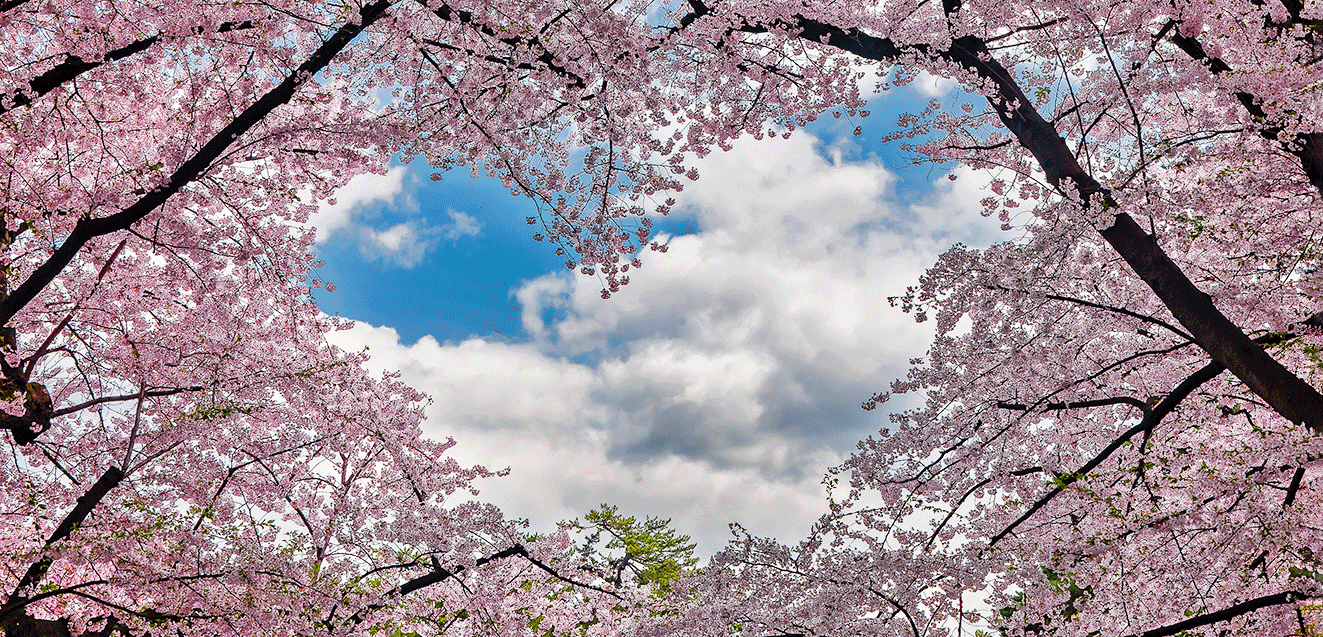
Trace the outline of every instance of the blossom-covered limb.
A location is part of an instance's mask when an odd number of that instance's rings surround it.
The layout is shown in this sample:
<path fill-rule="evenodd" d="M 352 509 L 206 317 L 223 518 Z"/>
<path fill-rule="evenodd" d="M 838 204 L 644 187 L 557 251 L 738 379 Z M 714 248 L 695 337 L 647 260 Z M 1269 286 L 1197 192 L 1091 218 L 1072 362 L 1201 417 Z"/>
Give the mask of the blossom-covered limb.
<path fill-rule="evenodd" d="M 278 85 L 263 95 L 225 126 L 195 153 L 180 165 L 165 182 L 145 195 L 126 209 L 105 217 L 80 220 L 52 255 L 0 302 L 0 325 L 7 323 L 57 277 L 90 239 L 128 228 L 164 204 L 170 197 L 204 173 L 238 138 L 260 122 L 272 111 L 291 100 L 298 88 L 327 66 L 364 29 L 385 15 L 391 4 L 389 0 L 379 0 L 358 9 L 356 19 L 345 23 Z"/>
<path fill-rule="evenodd" d="M 1157 425 L 1194 391 L 1227 369 L 1220 363 L 1215 361 L 1209 363 L 1188 377 L 1150 409 L 1146 408 L 1140 421 L 1115 439 L 1088 462 L 1075 471 L 1056 476 L 1056 486 L 1032 505 L 1018 518 L 988 541 L 990 549 L 1014 531 L 1014 529 L 1035 515 L 1054 498 L 1097 467 L 1135 436 L 1142 433 L 1147 437 Z M 1110 401 L 1102 404 L 1116 404 Z"/>
<path fill-rule="evenodd" d="M 995 91 L 987 101 L 1022 147 L 1032 153 L 1050 183 L 1059 187 L 1063 180 L 1071 183 L 1074 194 L 1086 205 L 1096 197 L 1094 204 L 1112 213 L 1114 220 L 1100 230 L 1103 237 L 1159 297 L 1176 318 L 1214 358 L 1224 364 L 1285 417 L 1323 432 L 1323 394 L 1288 371 L 1228 319 L 1166 254 L 1155 238 L 1142 230 L 1127 211 L 1118 211 L 1113 195 L 1081 166 L 1054 124 L 1042 118 L 1011 72 L 996 61 L 985 40 L 972 34 L 953 39 L 950 49 L 935 49 L 921 43 L 907 47 L 915 54 L 949 60 L 991 84 Z M 803 39 L 821 43 L 872 60 L 887 63 L 897 61 L 906 51 L 887 38 L 874 36 L 855 29 L 834 27 L 797 15 L 793 23 L 780 23 L 779 28 L 796 30 Z M 691 16 L 701 17 L 712 10 L 698 0 Z M 747 22 L 739 28 L 755 34 L 767 29 Z M 947 6 L 948 14 L 960 9 L 958 1 Z"/>
<path fill-rule="evenodd" d="M 1234 95 L 1256 122 L 1262 123 L 1256 130 L 1265 138 L 1279 142 L 1284 150 L 1297 157 L 1306 176 L 1318 192 L 1323 196 L 1323 132 L 1297 132 L 1289 138 L 1283 138 L 1284 126 L 1272 123 L 1273 117 L 1265 111 L 1259 99 L 1244 90 L 1236 90 Z M 1214 75 L 1221 75 L 1232 71 L 1232 67 L 1220 58 L 1209 56 L 1200 42 L 1176 29 L 1166 36 L 1192 59 L 1205 63 Z M 1294 3 L 1295 18 L 1299 19 L 1300 3 Z M 1175 26 L 1178 22 L 1172 21 L 1169 26 Z"/>
<path fill-rule="evenodd" d="M 28 90 L 17 91 L 9 95 L 0 95 L 0 115 L 15 108 L 30 107 L 34 101 L 85 73 L 108 63 L 119 61 L 145 51 L 160 41 L 160 35 L 140 39 L 106 52 L 99 60 L 88 61 L 76 55 L 69 55 L 59 64 L 28 81 Z M 235 30 L 254 28 L 250 20 L 242 23 L 223 23 L 217 28 L 216 33 L 224 33 Z"/>
<path fill-rule="evenodd" d="M 46 540 L 42 551 L 48 550 L 56 543 L 66 539 L 81 525 L 112 489 L 119 485 L 125 475 L 119 467 L 110 466 L 84 494 L 77 499 L 75 507 L 67 514 Z M 0 627 L 12 626 L 18 617 L 26 614 L 24 608 L 32 601 L 31 597 L 53 563 L 53 559 L 48 555 L 42 555 L 39 559 L 29 567 L 19 580 L 14 590 L 0 607 Z"/>
<path fill-rule="evenodd" d="M 1295 591 L 1286 591 L 1279 593 L 1257 597 L 1213 612 L 1201 614 L 1171 625 L 1152 629 L 1130 637 L 1170 637 L 1203 627 L 1228 621 L 1243 615 L 1255 612 L 1268 607 L 1294 604 L 1311 598 L 1307 594 Z"/>

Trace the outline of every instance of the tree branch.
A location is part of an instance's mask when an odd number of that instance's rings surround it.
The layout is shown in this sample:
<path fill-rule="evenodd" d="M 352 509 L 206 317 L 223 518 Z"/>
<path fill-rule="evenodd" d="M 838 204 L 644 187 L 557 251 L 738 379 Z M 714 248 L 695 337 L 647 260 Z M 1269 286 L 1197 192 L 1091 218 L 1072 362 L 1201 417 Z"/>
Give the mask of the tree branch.
<path fill-rule="evenodd" d="M 535 566 L 559 580 L 577 587 L 596 591 L 620 599 L 617 593 L 565 576 L 531 555 L 521 543 L 474 561 L 476 567 L 498 560 L 516 556 L 522 557 Z M 401 597 L 452 578 L 466 571 L 466 567 L 458 566 L 453 571 L 440 566 L 434 561 L 432 571 L 409 580 L 385 593 L 385 597 Z M 348 618 L 349 622 L 356 625 L 366 620 L 367 613 L 384 608 L 385 604 L 373 604 L 358 611 Z"/>
<path fill-rule="evenodd" d="M 1144 415 L 1140 422 L 1115 439 L 1092 459 L 1075 472 L 1057 476 L 1057 486 L 1037 501 L 1023 514 L 991 539 L 988 544 L 989 550 L 1014 531 L 1019 525 L 1026 521 L 1072 484 L 1082 478 L 1097 467 L 1137 434 L 1150 431 L 1170 413 L 1191 393 L 1200 386 L 1222 373 L 1226 368 L 1220 363 L 1212 361 L 1181 382 L 1161 401 Z"/>
<path fill-rule="evenodd" d="M 1318 192 L 1323 196 L 1323 132 L 1299 133 L 1288 139 L 1282 139 L 1283 127 L 1279 125 L 1267 125 L 1256 128 L 1260 135 L 1266 139 L 1278 142 L 1282 148 L 1299 159 L 1304 173 Z M 1184 35 L 1177 29 L 1173 29 L 1168 39 L 1192 59 L 1205 64 L 1214 75 L 1220 75 L 1228 72 L 1233 69 L 1220 58 L 1209 56 L 1198 40 Z M 1254 95 L 1244 91 L 1236 91 L 1234 95 L 1244 108 L 1256 121 L 1265 123 L 1270 119 L 1268 114 L 1260 105 Z"/>
<path fill-rule="evenodd" d="M 1149 286 L 1177 320 L 1212 358 L 1226 367 L 1282 416 L 1323 434 L 1323 394 L 1284 367 L 1229 320 L 1166 254 L 1155 238 L 1144 231 L 1127 212 L 1115 212 L 1113 224 L 1100 233 L 1130 267 Z M 997 62 L 982 39 L 968 34 L 954 40 L 949 50 L 933 51 L 926 45 L 912 45 L 905 50 L 939 57 L 970 70 L 996 90 L 986 100 L 1022 146 L 1032 154 L 1051 184 L 1058 187 L 1068 181 L 1084 207 L 1101 205 L 1106 210 L 1120 209 L 1112 194 L 1082 168 L 1059 131 L 1038 113 L 1033 102 L 1018 85 L 1012 72 Z M 868 35 L 852 29 L 847 31 L 800 17 L 796 25 L 801 38 L 825 44 L 875 61 L 894 62 L 903 52 L 891 40 Z"/>
<path fill-rule="evenodd" d="M 137 40 L 126 45 L 106 52 L 99 61 L 87 61 L 76 55 L 69 55 L 64 61 L 29 81 L 29 91 L 17 91 L 8 97 L 0 95 L 0 114 L 22 107 L 28 107 L 37 99 L 66 83 L 89 71 L 111 62 L 126 58 L 143 51 L 158 43 L 162 37 L 158 35 Z M 253 28 L 251 21 L 239 23 L 224 22 L 217 28 L 217 33 L 224 33 L 229 31 Z"/>
<path fill-rule="evenodd" d="M 1149 408 L 1148 404 L 1138 398 L 1125 396 L 1100 399 L 1068 402 L 1047 403 L 1044 409 L 1048 411 L 1059 411 L 1080 408 L 1088 408 L 1111 405 L 1124 404 L 1133 406 L 1146 413 Z M 1026 405 L 996 401 L 997 408 L 1019 411 L 1028 411 L 1034 407 Z"/>
<path fill-rule="evenodd" d="M 261 122 L 268 114 L 291 99 L 298 88 L 322 70 L 364 29 L 383 16 L 390 5 L 390 0 L 378 0 L 359 9 L 358 20 L 345 23 L 305 61 L 279 84 L 247 108 L 217 133 L 198 151 L 176 169 L 166 184 L 151 191 L 126 209 L 106 217 L 80 220 L 48 260 L 40 266 L 0 304 L 0 325 L 6 324 L 60 274 L 88 241 L 96 237 L 126 229 L 163 205 L 171 196 L 196 179 L 242 135 Z"/>
<path fill-rule="evenodd" d="M 65 415 L 79 411 L 98 404 L 136 399 L 140 397 L 139 394 L 107 396 L 91 400 L 55 411 L 50 415 L 53 417 Z M 206 388 L 200 386 L 193 386 L 180 388 L 155 390 L 143 392 L 140 396 L 144 398 L 167 396 L 187 392 L 201 391 Z"/>
<path fill-rule="evenodd" d="M 1187 620 L 1167 626 L 1150 630 L 1130 637 L 1167 637 L 1204 626 L 1229 620 L 1268 607 L 1286 604 L 1292 604 L 1310 597 L 1297 591 L 1286 591 L 1252 599 L 1215 612 L 1194 616 Z"/>
<path fill-rule="evenodd" d="M 925 543 L 923 548 L 926 552 L 931 547 L 941 532 L 963 504 L 971 495 L 991 482 L 994 478 L 990 477 L 979 482 L 967 489 L 965 493 L 951 505 L 951 510 L 945 515 L 943 519 L 934 529 Z"/>
<path fill-rule="evenodd" d="M 1195 338 L 1184 331 L 1162 320 L 1121 307 L 1111 306 L 1067 296 L 1054 294 L 1042 294 L 1042 298 L 1066 302 L 1120 314 L 1127 316 L 1162 327 L 1183 338 L 1192 342 L 1198 342 Z M 1036 293 L 1024 290 L 1015 290 L 999 285 L 988 287 L 1008 292 L 1018 292 L 1031 295 Z"/>
<path fill-rule="evenodd" d="M 432 13 L 442 20 L 463 24 L 513 49 L 524 47 L 538 50 L 536 58 L 549 70 L 556 74 L 571 80 L 570 87 L 581 89 L 588 87 L 585 80 L 558 62 L 552 54 L 537 37 L 530 38 L 503 36 L 489 25 L 480 23 L 475 20 L 472 11 L 456 10 L 444 3 L 439 8 L 431 9 Z M 526 63 L 512 64 L 511 60 L 504 59 L 494 56 L 484 56 L 476 52 L 432 40 L 423 40 L 428 44 L 465 53 L 475 57 L 482 57 L 490 62 L 527 70 L 539 70 L 535 67 Z M 568 9 L 542 27 L 539 35 L 557 21 L 568 14 Z M 423 0 L 419 0 L 425 7 L 427 3 Z"/>
<path fill-rule="evenodd" d="M 1283 505 L 1284 507 L 1288 507 L 1292 506 L 1294 502 L 1306 471 L 1305 466 L 1300 466 L 1296 468 L 1286 494 Z"/>
<path fill-rule="evenodd" d="M 42 550 L 47 551 L 56 543 L 70 536 L 104 498 L 124 478 L 124 474 L 118 467 L 110 466 L 101 476 L 76 502 L 75 507 L 70 511 L 47 539 Z M 21 611 L 32 600 L 27 596 L 42 580 L 53 561 L 52 556 L 44 555 L 36 563 L 32 564 L 20 580 L 4 606 L 0 608 L 0 627 L 6 626 L 16 612 Z"/>
<path fill-rule="evenodd" d="M 434 562 L 432 571 L 423 575 L 411 579 L 387 592 L 386 597 L 404 596 L 416 591 L 451 578 L 465 571 L 467 567 L 461 566 L 452 571 L 440 566 Z M 522 544 L 516 544 L 511 547 L 485 557 L 477 559 L 474 566 L 480 566 L 493 561 L 517 555 L 528 555 Z M 357 625 L 366 620 L 367 613 L 384 608 L 385 604 L 372 604 L 356 612 L 346 620 L 352 624 Z"/>

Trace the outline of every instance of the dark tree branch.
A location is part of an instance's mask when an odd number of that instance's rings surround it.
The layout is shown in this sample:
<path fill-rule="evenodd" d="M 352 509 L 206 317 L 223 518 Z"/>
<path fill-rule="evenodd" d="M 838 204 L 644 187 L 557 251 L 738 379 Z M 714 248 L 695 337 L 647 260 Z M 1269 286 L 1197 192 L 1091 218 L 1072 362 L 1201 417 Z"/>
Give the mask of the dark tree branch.
<path fill-rule="evenodd" d="M 1222 622 L 1268 607 L 1287 604 L 1293 604 L 1310 597 L 1302 593 L 1294 591 L 1286 591 L 1252 599 L 1215 612 L 1197 615 L 1179 623 L 1149 630 L 1130 637 L 1169 637 L 1204 626 Z"/>
<path fill-rule="evenodd" d="M 453 571 L 443 568 L 436 568 L 431 572 L 409 580 L 387 593 L 388 596 L 393 595 L 404 596 L 421 589 L 446 580 L 467 570 L 464 566 L 459 566 Z M 476 559 L 475 566 L 481 566 L 494 561 L 518 555 L 526 555 L 526 551 L 522 545 L 517 544 L 511 547 L 483 558 Z"/>
<path fill-rule="evenodd" d="M 34 101 L 62 85 L 73 80 L 82 74 L 108 63 L 123 59 L 145 50 L 158 43 L 162 37 L 158 35 L 141 39 L 105 53 L 100 60 L 87 61 L 76 55 L 70 55 L 64 61 L 29 81 L 29 90 L 16 92 L 9 96 L 0 96 L 0 115 L 15 108 L 31 106 Z M 249 20 L 242 23 L 222 23 L 217 30 L 218 34 L 235 30 L 248 29 L 254 27 Z M 0 6 L 0 13 L 5 10 Z"/>
<path fill-rule="evenodd" d="M 247 108 L 216 134 L 191 157 L 177 168 L 165 185 L 151 191 L 126 209 L 106 217 L 80 220 L 48 260 L 40 266 L 0 304 L 0 325 L 6 324 L 60 274 L 87 242 L 96 237 L 127 229 L 150 213 L 160 208 L 174 194 L 203 174 L 238 138 L 261 122 L 267 115 L 291 99 L 298 88 L 326 67 L 359 33 L 385 14 L 390 5 L 390 0 L 379 0 L 360 9 L 357 21 L 344 24 L 304 62 L 278 85 Z"/>
<path fill-rule="evenodd" d="M 1285 497 L 1283 506 L 1288 507 L 1292 506 L 1294 502 L 1306 471 L 1304 466 L 1298 466 L 1295 471 Z"/>
<path fill-rule="evenodd" d="M 489 25 L 478 22 L 470 11 L 456 10 L 445 3 L 438 8 L 432 9 L 432 13 L 442 20 L 463 24 L 513 49 L 524 47 L 537 50 L 536 59 L 548 70 L 570 80 L 570 87 L 580 89 L 588 87 L 585 80 L 580 76 L 570 71 L 557 61 L 554 56 L 542 43 L 538 38 L 530 38 L 503 36 L 495 29 Z M 484 57 L 487 61 L 527 70 L 537 70 L 537 67 L 524 63 L 512 64 L 511 60 L 504 59 L 494 56 L 486 56 L 451 45 L 425 39 L 428 44 L 465 53 L 477 57 Z M 542 27 L 540 34 L 568 13 L 568 9 Z M 426 1 L 418 0 L 426 6 Z"/>
<path fill-rule="evenodd" d="M 100 503 L 110 491 L 120 483 L 125 474 L 117 467 L 111 465 L 84 494 L 77 499 L 75 506 L 65 517 L 48 538 L 43 547 L 43 552 L 47 551 L 56 543 L 69 537 L 72 533 Z M 31 565 L 19 581 L 4 606 L 0 608 L 0 627 L 6 626 L 17 613 L 22 614 L 22 609 L 33 600 L 29 596 L 44 577 L 53 561 L 50 555 L 43 555 L 38 561 Z"/>
<path fill-rule="evenodd" d="M 1056 18 L 1039 24 L 1022 27 L 1014 29 L 1000 35 L 994 36 L 985 40 L 989 44 L 996 41 L 1022 33 L 1027 32 L 1045 29 L 1060 23 L 1068 21 L 1066 18 Z"/>
<path fill-rule="evenodd" d="M 1122 404 L 1134 406 L 1143 412 L 1147 412 L 1149 408 L 1148 404 L 1138 398 L 1125 396 L 1100 399 L 1069 402 L 1046 403 L 1044 411 L 1058 411 L 1081 408 L 1086 408 Z M 1002 409 L 1021 411 L 1027 411 L 1035 408 L 1027 405 L 997 401 L 996 406 Z"/>
<path fill-rule="evenodd" d="M 86 61 L 75 55 L 70 55 L 63 62 L 29 81 L 29 91 L 16 91 L 6 99 L 0 95 L 0 114 L 21 107 L 30 106 L 34 100 L 48 93 L 63 84 L 90 70 L 94 69 L 106 63 L 121 59 L 143 51 L 159 41 L 159 35 L 148 38 L 141 39 L 119 48 L 107 52 L 100 61 Z"/>
<path fill-rule="evenodd" d="M 1260 105 L 1255 96 L 1245 91 L 1237 91 L 1233 94 L 1255 121 L 1265 125 L 1256 128 L 1260 135 L 1266 139 L 1280 143 L 1282 148 L 1299 159 L 1304 173 L 1318 192 L 1323 196 L 1323 132 L 1299 133 L 1288 139 L 1283 139 L 1282 134 L 1284 130 L 1282 126 L 1269 124 L 1269 115 Z M 1214 75 L 1220 75 L 1233 70 L 1226 62 L 1216 57 L 1209 56 L 1197 39 L 1183 35 L 1176 29 L 1169 36 L 1170 41 L 1193 60 L 1205 64 Z"/>
<path fill-rule="evenodd" d="M 1168 256 L 1154 237 L 1143 230 L 1127 212 L 1117 211 L 1112 225 L 1100 231 L 1103 237 L 1150 288 L 1201 347 L 1285 418 L 1323 433 L 1323 394 L 1287 369 L 1250 338 L 1214 305 L 1210 296 L 1200 290 Z M 911 45 L 905 50 L 924 55 L 934 55 L 970 70 L 996 91 L 986 98 L 1005 126 L 1034 157 L 1052 185 L 1059 187 L 1066 181 L 1084 206 L 1101 206 L 1108 211 L 1120 209 L 1111 193 L 1083 169 L 1057 129 L 1040 115 L 1016 81 L 1012 72 L 997 62 L 982 39 L 969 35 L 955 39 L 948 50 L 933 51 L 926 45 Z M 893 64 L 903 52 L 892 40 L 823 24 L 800 16 L 795 26 L 801 38 L 828 45 L 869 59 Z M 746 27 L 747 32 L 759 32 L 759 27 Z"/>
<path fill-rule="evenodd" d="M 924 545 L 924 551 L 928 550 L 945 527 L 963 504 L 971 495 L 991 482 L 994 478 L 990 477 L 977 483 L 971 487 L 958 499 L 951 505 L 951 509 L 933 531 Z"/>
<path fill-rule="evenodd" d="M 891 596 L 889 596 L 877 590 L 869 585 L 868 590 L 876 596 L 882 599 L 895 608 L 896 612 L 902 614 L 906 619 L 912 634 L 916 637 L 921 637 L 920 631 L 914 618 L 902 604 Z M 833 583 L 840 583 L 838 580 Z"/>
<path fill-rule="evenodd" d="M 583 582 L 582 582 L 561 574 L 557 571 L 541 561 L 524 551 L 521 553 L 529 562 L 541 570 L 559 580 L 577 587 L 599 592 L 618 599 L 621 599 L 620 595 L 614 592 Z"/>
<path fill-rule="evenodd" d="M 1159 297 L 1182 325 L 1196 337 L 1196 342 L 1217 361 L 1225 366 L 1278 413 L 1296 423 L 1303 423 L 1317 432 L 1323 432 L 1323 394 L 1284 367 L 1217 309 L 1209 296 L 1198 289 L 1163 251 L 1153 236 L 1146 234 L 1129 215 L 1122 213 L 1115 216 L 1115 225 L 1103 230 L 1104 236 Z"/>
<path fill-rule="evenodd" d="M 1297 423 L 1306 423 L 1316 431 L 1323 431 L 1323 395 L 1275 360 L 1216 308 L 1209 296 L 1201 291 L 1166 254 L 1153 236 L 1149 235 L 1126 213 L 1118 211 L 1111 226 L 1102 230 L 1102 236 L 1158 296 L 1181 324 L 1214 359 L 1224 365 L 1283 416 Z M 979 39 L 967 36 L 957 40 L 945 57 L 977 71 L 978 75 L 992 82 L 999 93 L 988 99 L 1003 121 L 1025 148 L 1033 154 L 1051 182 L 1070 181 L 1084 205 L 1101 205 L 1110 210 L 1117 207 L 1111 193 L 1084 171 L 1054 127 L 1040 116 L 1016 83 L 1012 74 L 993 59 Z"/>
<path fill-rule="evenodd" d="M 1137 434 L 1149 432 L 1180 404 L 1191 393 L 1200 386 L 1222 373 L 1227 368 L 1215 361 L 1209 363 L 1181 382 L 1161 401 L 1144 415 L 1140 422 L 1115 439 L 1092 459 L 1075 472 L 1057 476 L 1057 486 L 1037 501 L 1022 515 L 992 538 L 987 545 L 991 548 L 1009 535 L 1021 524 L 1029 519 L 1072 484 L 1082 478 L 1096 468 Z"/>
<path fill-rule="evenodd" d="M 1041 294 L 1043 298 L 1060 301 L 1120 314 L 1159 326 L 1191 342 L 1198 342 L 1195 338 L 1184 331 L 1160 319 L 1142 314 L 1125 308 L 1107 305 L 1068 296 L 1053 294 Z M 1020 292 L 1026 294 L 1035 294 L 1032 292 L 1012 289 L 998 285 L 991 288 L 1009 292 Z"/>
<path fill-rule="evenodd" d="M 52 412 L 52 417 L 66 415 L 99 404 L 137 399 L 142 398 L 167 396 L 187 392 L 201 391 L 206 388 L 200 386 L 147 391 L 140 394 L 109 396 L 98 398 Z"/>
<path fill-rule="evenodd" d="M 531 555 L 522 544 L 516 544 L 508 548 L 475 561 L 475 566 L 480 566 L 498 560 L 516 556 L 520 556 L 536 567 L 559 580 L 577 587 L 596 591 L 620 599 L 619 595 L 611 591 L 565 576 Z M 385 594 L 386 597 L 401 597 L 457 576 L 467 570 L 465 566 L 459 566 L 452 570 L 439 566 L 434 560 L 432 571 L 406 581 Z M 368 613 L 386 607 L 382 604 L 374 604 L 358 611 L 348 618 L 349 622 L 356 625 L 365 621 Z"/>

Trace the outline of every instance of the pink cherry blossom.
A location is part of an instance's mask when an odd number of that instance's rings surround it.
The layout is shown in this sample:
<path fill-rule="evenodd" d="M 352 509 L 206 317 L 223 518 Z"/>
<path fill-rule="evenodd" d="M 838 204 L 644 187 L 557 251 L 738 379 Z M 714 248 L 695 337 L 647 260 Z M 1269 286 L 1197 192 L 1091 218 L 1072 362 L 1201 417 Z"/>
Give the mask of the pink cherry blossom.
<path fill-rule="evenodd" d="M 5 442 L 0 488 L 6 584 L 0 627 L 15 633 L 467 634 L 914 635 L 1003 630 L 1010 634 L 1295 634 L 1308 630 L 1303 606 L 1323 594 L 1317 463 L 1323 424 L 1317 308 L 1323 156 L 1319 12 L 1297 0 L 810 3 L 755 0 L 587 3 L 549 2 L 185 3 L 153 1 L 10 0 L 0 4 L 1 341 Z M 582 576 L 564 532 L 534 536 L 476 498 L 474 481 L 494 472 L 459 465 L 420 433 L 422 396 L 325 343 L 325 333 L 346 327 L 312 304 L 309 214 L 340 185 L 399 156 L 494 177 L 540 206 L 541 237 L 610 296 L 644 248 L 663 253 L 643 218 L 698 175 L 691 162 L 747 135 L 787 135 L 827 112 L 866 117 L 858 85 L 876 63 L 899 66 L 882 90 L 928 75 L 956 79 L 981 106 L 964 110 L 935 101 L 878 133 L 920 157 L 995 173 L 984 209 L 1013 231 L 988 249 L 951 248 L 897 304 L 938 329 L 930 354 L 866 407 L 906 393 L 917 399 L 831 474 L 831 512 L 797 545 L 744 535 L 664 599 Z"/>

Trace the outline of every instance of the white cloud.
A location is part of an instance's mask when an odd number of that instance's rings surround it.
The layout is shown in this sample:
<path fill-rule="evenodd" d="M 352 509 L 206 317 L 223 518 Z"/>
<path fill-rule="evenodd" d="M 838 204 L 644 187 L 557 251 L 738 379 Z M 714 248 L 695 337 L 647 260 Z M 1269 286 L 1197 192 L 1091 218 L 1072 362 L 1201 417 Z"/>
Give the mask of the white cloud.
<path fill-rule="evenodd" d="M 332 340 L 347 348 L 369 347 L 374 368 L 401 371 L 404 380 L 432 395 L 425 431 L 436 437 L 453 436 L 461 443 L 452 451 L 462 463 L 512 469 L 510 476 L 480 483 L 483 500 L 495 502 L 512 515 L 531 517 L 537 527 L 546 528 L 560 520 L 577 517 L 601 503 L 621 504 L 628 513 L 674 518 L 679 529 L 696 537 L 705 553 L 712 553 L 728 538 L 727 524 L 736 519 L 758 533 L 788 537 L 804 533 L 824 503 L 817 473 L 792 480 L 770 480 L 754 467 L 720 468 L 707 461 L 672 454 L 641 460 L 612 457 L 612 435 L 605 427 L 623 411 L 598 399 L 598 393 L 620 379 L 588 366 L 547 355 L 531 345 L 498 343 L 476 338 L 444 346 L 428 336 L 411 345 L 402 345 L 394 329 L 361 325 L 351 331 L 332 334 Z M 840 459 L 829 453 L 811 459 L 823 467 Z"/>
<path fill-rule="evenodd" d="M 318 211 L 312 215 L 309 221 L 317 230 L 317 243 L 324 243 L 339 231 L 352 227 L 354 213 L 358 211 L 366 204 L 376 202 L 391 204 L 403 191 L 403 178 L 408 170 L 403 166 L 394 166 L 384 174 L 369 173 L 356 176 L 335 192 L 331 199 L 318 205 Z"/>
<path fill-rule="evenodd" d="M 857 90 L 865 101 L 870 101 L 880 94 L 879 86 L 895 81 L 896 67 L 874 63 L 858 65 L 860 74 L 856 82 Z M 906 88 L 924 99 L 943 98 L 961 85 L 956 79 L 934 75 L 926 71 L 919 71 L 913 80 L 907 83 Z"/>
<path fill-rule="evenodd" d="M 368 217 L 380 221 L 380 211 L 369 211 L 370 204 L 381 204 L 394 211 L 418 213 L 418 205 L 406 191 L 404 178 L 408 173 L 406 166 L 393 166 L 384 174 L 365 174 L 356 176 L 335 192 L 331 198 L 319 205 L 319 209 L 309 221 L 317 230 L 317 243 L 323 244 L 335 237 L 346 237 L 356 242 L 362 255 L 369 260 L 383 262 L 406 268 L 414 267 L 439 243 L 480 235 L 482 223 L 471 215 L 451 209 L 445 210 L 450 221 L 440 224 L 430 224 L 424 219 L 409 219 L 381 229 L 365 222 Z"/>
<path fill-rule="evenodd" d="M 596 279 L 549 273 L 514 290 L 531 343 L 502 343 L 478 338 L 444 345 L 427 336 L 412 345 L 400 344 L 393 329 L 364 327 L 334 335 L 347 348 L 370 345 L 374 367 L 402 371 L 404 379 L 432 395 L 427 430 L 459 439 L 457 454 L 465 461 L 514 470 L 485 488 L 484 497 L 544 528 L 607 501 L 629 513 L 667 516 L 711 553 L 727 536 L 725 524 L 736 520 L 756 532 L 794 540 L 826 509 L 819 479 L 863 437 L 886 425 L 885 417 L 860 411 L 858 403 L 905 372 L 908 358 L 922 354 L 930 337 L 927 326 L 889 307 L 887 297 L 903 293 L 944 248 L 957 241 L 978 245 L 997 239 L 997 222 L 978 215 L 983 183 L 962 171 L 954 183 L 939 175 L 932 195 L 921 201 L 896 201 L 894 176 L 878 162 L 822 158 L 811 135 L 795 135 L 790 140 L 740 141 L 731 152 L 711 155 L 699 166 L 704 177 L 682 193 L 675 215 L 692 220 L 700 231 L 672 239 L 667 255 L 647 254 L 645 266 L 621 292 L 603 302 Z"/>
<path fill-rule="evenodd" d="M 410 268 L 418 264 L 435 243 L 434 232 L 425 227 L 420 227 L 416 222 L 411 221 L 391 226 L 385 230 L 379 231 L 367 226 L 354 226 L 359 238 L 358 245 L 361 253 L 366 259 L 386 262 L 405 268 Z"/>
<path fill-rule="evenodd" d="M 937 98 L 945 96 L 960 85 L 956 79 L 933 75 L 925 71 L 919 74 L 918 78 L 914 81 L 913 85 L 922 95 L 932 98 Z"/>
<path fill-rule="evenodd" d="M 372 236 L 373 240 L 383 248 L 389 251 L 399 251 L 404 244 L 416 242 L 416 233 L 409 224 L 398 224 L 383 232 L 374 232 Z"/>
<path fill-rule="evenodd" d="M 440 227 L 440 236 L 447 240 L 456 240 L 460 238 L 479 235 L 483 225 L 474 217 L 465 213 L 448 209 L 447 213 L 451 219 L 451 222 Z"/>

